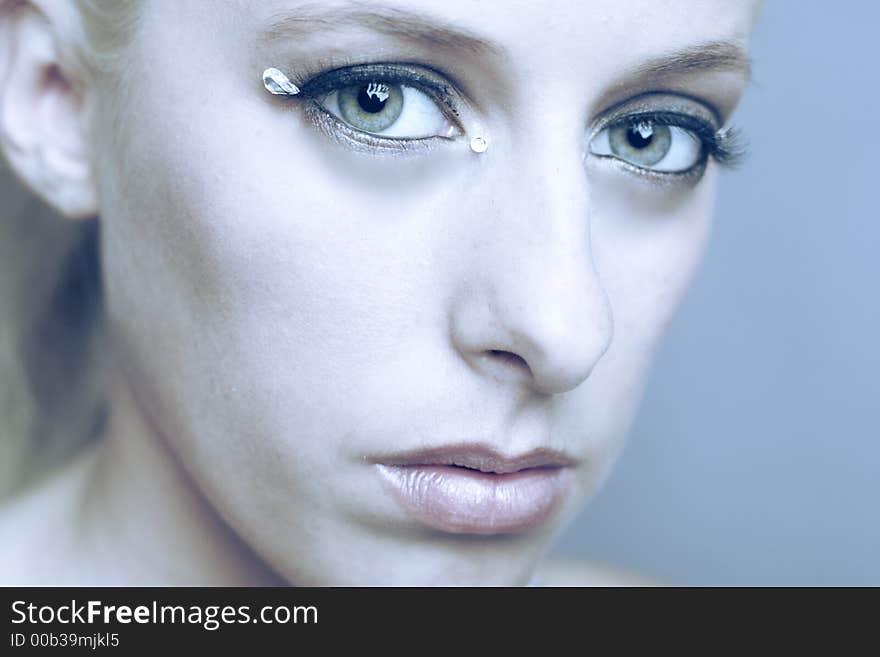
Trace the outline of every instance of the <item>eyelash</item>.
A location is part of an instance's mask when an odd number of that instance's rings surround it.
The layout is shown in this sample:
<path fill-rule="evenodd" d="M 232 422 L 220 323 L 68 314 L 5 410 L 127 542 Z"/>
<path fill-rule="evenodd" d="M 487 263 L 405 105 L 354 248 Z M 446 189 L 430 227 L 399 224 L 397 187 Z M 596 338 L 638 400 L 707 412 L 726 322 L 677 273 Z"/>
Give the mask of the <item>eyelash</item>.
<path fill-rule="evenodd" d="M 378 151 L 392 153 L 430 151 L 441 143 L 456 140 L 452 137 L 437 136 L 420 138 L 384 137 L 359 130 L 349 125 L 324 108 L 319 101 L 320 97 L 336 90 L 378 79 L 415 88 L 434 99 L 446 117 L 464 134 L 465 130 L 460 120 L 458 94 L 444 81 L 448 76 L 425 65 L 404 63 L 373 63 L 335 67 L 318 62 L 316 71 L 292 71 L 291 78 L 300 87 L 302 99 L 307 101 L 306 117 L 326 136 L 350 148 L 367 153 Z M 687 171 L 677 172 L 661 172 L 619 160 L 619 165 L 637 175 L 650 178 L 657 182 L 698 181 L 709 158 L 726 168 L 735 168 L 746 155 L 741 132 L 738 128 L 717 129 L 709 121 L 687 113 L 663 111 L 640 112 L 621 115 L 602 125 L 602 130 L 647 120 L 659 125 L 680 127 L 694 134 L 700 141 L 704 155 L 699 163 Z"/>
<path fill-rule="evenodd" d="M 399 64 L 366 64 L 326 71 L 309 78 L 299 86 L 303 97 L 309 102 L 306 108 L 307 118 L 323 133 L 331 138 L 357 150 L 393 152 L 409 152 L 430 150 L 442 142 L 453 141 L 454 137 L 435 136 L 418 138 L 386 137 L 362 131 L 349 125 L 321 106 L 318 98 L 335 90 L 376 80 L 412 87 L 426 94 L 434 100 L 447 118 L 464 134 L 464 129 L 459 118 L 458 101 L 450 86 L 433 77 L 443 75 L 423 65 Z"/>
<path fill-rule="evenodd" d="M 598 132 L 618 127 L 635 125 L 645 120 L 654 124 L 681 128 L 695 135 L 701 144 L 703 156 L 699 162 L 686 171 L 658 171 L 621 160 L 613 156 L 602 155 L 596 156 L 608 159 L 613 159 L 622 167 L 638 175 L 649 177 L 661 182 L 680 180 L 699 180 L 710 157 L 723 168 L 732 169 L 740 165 L 747 154 L 741 129 L 733 126 L 718 131 L 712 123 L 693 115 L 679 112 L 654 111 L 625 114 L 604 124 Z"/>

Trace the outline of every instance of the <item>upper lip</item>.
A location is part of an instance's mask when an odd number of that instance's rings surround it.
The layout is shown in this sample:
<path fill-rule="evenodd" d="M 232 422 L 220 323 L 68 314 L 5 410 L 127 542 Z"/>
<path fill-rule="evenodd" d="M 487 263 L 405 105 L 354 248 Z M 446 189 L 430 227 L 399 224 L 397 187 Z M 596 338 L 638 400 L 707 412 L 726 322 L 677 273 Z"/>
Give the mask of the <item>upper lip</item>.
<path fill-rule="evenodd" d="M 412 451 L 375 459 L 376 463 L 391 466 L 447 465 L 468 468 L 486 473 L 505 474 L 532 468 L 562 467 L 572 465 L 574 461 L 562 452 L 548 448 L 540 447 L 518 455 L 505 456 L 486 444 L 475 444 L 471 443 L 443 446 Z"/>

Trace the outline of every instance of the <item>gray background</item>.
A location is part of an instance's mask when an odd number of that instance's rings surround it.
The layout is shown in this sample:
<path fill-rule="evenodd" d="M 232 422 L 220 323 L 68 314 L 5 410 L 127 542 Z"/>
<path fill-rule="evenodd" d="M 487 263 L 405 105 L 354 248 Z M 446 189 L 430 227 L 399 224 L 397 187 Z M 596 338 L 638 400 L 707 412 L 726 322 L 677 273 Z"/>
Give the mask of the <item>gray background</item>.
<path fill-rule="evenodd" d="M 664 343 L 628 444 L 609 483 L 561 540 L 556 551 L 620 565 L 677 584 L 776 585 L 880 584 L 880 431 L 877 424 L 880 323 L 880 108 L 880 2 L 767 0 L 753 43 L 754 80 L 734 119 L 750 137 L 751 155 L 743 168 L 722 178 L 715 230 L 703 270 Z"/>

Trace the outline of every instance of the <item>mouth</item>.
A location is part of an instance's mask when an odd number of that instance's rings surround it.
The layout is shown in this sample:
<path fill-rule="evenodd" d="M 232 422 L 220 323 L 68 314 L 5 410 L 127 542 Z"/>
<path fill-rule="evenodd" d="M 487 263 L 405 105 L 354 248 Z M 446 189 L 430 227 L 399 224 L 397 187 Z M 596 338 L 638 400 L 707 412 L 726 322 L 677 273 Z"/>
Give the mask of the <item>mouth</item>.
<path fill-rule="evenodd" d="M 465 533 L 485 535 L 523 532 L 542 524 L 554 514 L 569 489 L 570 471 L 573 461 L 560 452 L 541 448 L 514 457 L 506 457 L 483 445 L 459 445 L 403 454 L 377 460 L 375 466 L 387 489 L 410 517 L 431 528 L 450 533 Z"/>

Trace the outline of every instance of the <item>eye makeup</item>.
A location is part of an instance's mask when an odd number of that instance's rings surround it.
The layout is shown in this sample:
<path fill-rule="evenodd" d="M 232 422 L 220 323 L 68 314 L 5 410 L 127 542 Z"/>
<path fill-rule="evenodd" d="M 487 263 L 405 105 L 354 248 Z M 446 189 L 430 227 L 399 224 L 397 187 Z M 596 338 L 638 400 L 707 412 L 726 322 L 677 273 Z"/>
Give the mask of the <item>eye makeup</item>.
<path fill-rule="evenodd" d="M 327 138 L 353 151 L 368 154 L 391 154 L 429 152 L 445 143 L 457 141 L 466 134 L 461 115 L 461 108 L 467 102 L 448 76 L 429 66 L 420 63 L 398 62 L 351 64 L 326 68 L 327 62 L 317 61 L 312 66 L 300 64 L 287 70 L 285 78 L 296 94 L 284 94 L 301 104 L 305 118 Z M 699 182 L 710 159 L 725 167 L 735 167 L 745 155 L 739 130 L 731 128 L 720 129 L 718 115 L 707 104 L 686 96 L 663 92 L 648 92 L 624 101 L 606 111 L 594 122 L 590 135 L 589 155 L 612 162 L 626 172 L 645 180 L 666 186 L 680 184 L 692 185 Z M 350 97 L 352 89 L 378 87 L 388 90 L 391 85 L 411 88 L 426 96 L 448 122 L 449 129 L 433 135 L 413 137 L 405 136 L 387 136 L 356 127 L 325 106 L 324 102 L 330 95 L 345 93 Z M 641 131 L 643 136 L 652 130 L 693 140 L 699 146 L 699 155 L 691 166 L 681 170 L 666 170 L 644 166 L 610 152 L 596 152 L 592 142 L 604 131 Z M 471 143 L 473 152 L 483 152 Z"/>
<path fill-rule="evenodd" d="M 441 73 L 421 64 L 403 63 L 370 63 L 329 69 L 312 75 L 302 69 L 292 69 L 289 78 L 300 92 L 293 98 L 304 103 L 303 108 L 306 117 L 318 130 L 331 139 L 358 152 L 378 153 L 425 152 L 437 147 L 444 142 L 454 141 L 465 133 L 460 117 L 461 98 Z M 330 94 L 359 86 L 380 85 L 387 89 L 390 84 L 416 89 L 430 99 L 452 126 L 447 134 L 418 137 L 388 137 L 356 128 L 325 108 L 322 101 Z"/>
<path fill-rule="evenodd" d="M 590 138 L 592 156 L 612 161 L 628 172 L 650 181 L 665 185 L 680 183 L 695 184 L 701 179 L 710 158 L 727 169 L 739 165 L 745 156 L 745 149 L 741 133 L 737 128 L 730 127 L 722 129 L 715 113 L 702 103 L 687 97 L 658 92 L 644 94 L 621 103 L 604 113 L 596 122 Z M 613 155 L 598 153 L 592 149 L 592 144 L 602 132 L 623 128 L 632 131 L 642 130 L 644 126 L 663 126 L 683 131 L 700 145 L 700 156 L 692 167 L 679 171 L 663 171 L 640 165 Z"/>

